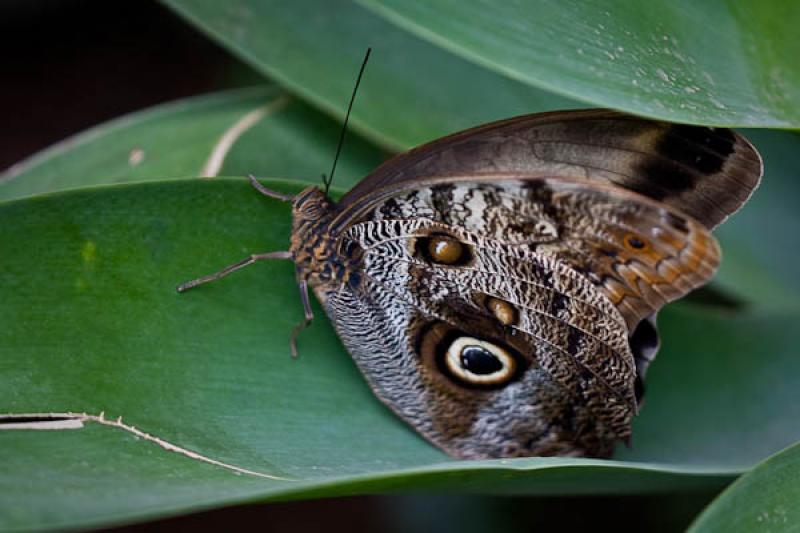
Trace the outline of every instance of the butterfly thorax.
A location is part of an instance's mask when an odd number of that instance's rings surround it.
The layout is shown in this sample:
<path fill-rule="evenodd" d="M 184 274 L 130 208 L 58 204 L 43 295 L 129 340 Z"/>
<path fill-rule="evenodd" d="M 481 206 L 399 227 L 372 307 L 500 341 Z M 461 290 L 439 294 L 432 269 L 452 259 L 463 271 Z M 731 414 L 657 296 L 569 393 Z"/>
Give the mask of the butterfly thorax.
<path fill-rule="evenodd" d="M 330 237 L 329 226 L 335 212 L 333 203 L 318 187 L 309 187 L 293 198 L 293 224 L 290 250 L 293 254 L 298 276 L 309 283 L 311 287 L 347 280 L 347 261 L 342 260 L 336 250 L 336 241 Z"/>

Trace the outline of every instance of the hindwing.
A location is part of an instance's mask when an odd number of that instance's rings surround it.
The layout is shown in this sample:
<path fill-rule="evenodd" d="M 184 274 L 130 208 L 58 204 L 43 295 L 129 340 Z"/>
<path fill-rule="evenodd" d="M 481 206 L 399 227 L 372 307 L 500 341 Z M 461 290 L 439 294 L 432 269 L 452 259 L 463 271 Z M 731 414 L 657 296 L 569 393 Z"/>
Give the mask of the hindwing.
<path fill-rule="evenodd" d="M 562 454 L 571 446 L 573 454 L 608 455 L 615 440 L 629 438 L 631 420 L 636 411 L 636 365 L 629 341 L 630 326 L 665 303 L 707 280 L 718 263 L 715 241 L 700 224 L 646 198 L 613 187 L 589 186 L 580 180 L 509 177 L 489 182 L 446 180 L 428 187 L 403 189 L 377 203 L 342 234 L 339 241 L 359 250 L 359 282 L 320 294 L 347 346 L 379 397 L 436 444 L 462 457 Z M 513 371 L 494 361 L 498 379 L 489 371 L 487 380 L 459 369 L 465 353 L 479 354 L 481 345 L 508 355 Z"/>

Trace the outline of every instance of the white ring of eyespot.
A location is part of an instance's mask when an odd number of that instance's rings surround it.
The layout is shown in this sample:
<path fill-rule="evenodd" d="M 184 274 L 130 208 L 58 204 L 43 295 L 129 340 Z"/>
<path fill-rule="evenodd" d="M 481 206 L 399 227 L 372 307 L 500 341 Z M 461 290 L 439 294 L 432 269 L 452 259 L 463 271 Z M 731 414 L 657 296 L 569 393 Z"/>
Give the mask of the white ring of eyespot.
<path fill-rule="evenodd" d="M 445 357 L 445 362 L 447 367 L 453 375 L 471 384 L 486 385 L 499 384 L 509 379 L 514 373 L 516 369 L 516 362 L 513 356 L 505 350 L 492 343 L 466 336 L 457 338 L 448 348 Z M 461 355 L 464 349 L 471 346 L 482 348 L 495 356 L 502 366 L 496 371 L 489 374 L 476 374 L 464 368 L 461 362 Z"/>

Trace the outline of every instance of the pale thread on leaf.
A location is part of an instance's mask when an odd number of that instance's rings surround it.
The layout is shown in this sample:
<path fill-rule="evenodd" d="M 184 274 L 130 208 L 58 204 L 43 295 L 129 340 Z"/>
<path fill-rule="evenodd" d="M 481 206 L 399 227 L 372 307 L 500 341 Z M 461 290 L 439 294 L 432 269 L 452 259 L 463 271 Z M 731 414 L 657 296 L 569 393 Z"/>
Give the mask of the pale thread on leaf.
<path fill-rule="evenodd" d="M 222 134 L 214 146 L 209 156 L 200 173 L 201 177 L 214 177 L 218 175 L 223 165 L 225 158 L 235 143 L 244 133 L 255 125 L 265 117 L 282 109 L 292 100 L 288 95 L 283 95 L 265 105 L 248 112 L 244 115 Z"/>
<path fill-rule="evenodd" d="M 121 416 L 113 420 L 106 419 L 104 411 L 97 415 L 85 413 L 61 412 L 63 413 L 9 413 L 0 415 L 0 430 L 40 430 L 47 429 L 51 430 L 82 429 L 85 422 L 91 422 L 123 430 L 143 440 L 154 443 L 168 451 L 174 452 L 195 460 L 227 469 L 240 474 L 245 474 L 263 478 L 281 481 L 296 481 L 296 480 L 247 469 L 219 461 L 182 447 L 145 432 L 133 426 L 124 423 Z"/>

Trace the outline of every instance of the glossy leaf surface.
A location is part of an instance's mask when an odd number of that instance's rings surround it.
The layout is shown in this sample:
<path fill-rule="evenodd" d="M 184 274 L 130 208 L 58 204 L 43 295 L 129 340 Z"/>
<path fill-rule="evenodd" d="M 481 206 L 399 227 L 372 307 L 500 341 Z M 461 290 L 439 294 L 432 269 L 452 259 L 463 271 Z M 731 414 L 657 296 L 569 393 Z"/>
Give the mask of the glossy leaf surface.
<path fill-rule="evenodd" d="M 489 121 L 526 113 L 582 106 L 571 100 L 509 79 L 459 58 L 406 32 L 350 1 L 304 0 L 289 2 L 278 0 L 257 1 L 249 0 L 165 0 L 167 4 L 249 64 L 307 101 L 342 120 L 366 47 L 373 47 L 373 52 L 362 82 L 351 119 L 354 130 L 393 150 L 405 149 L 454 131 Z"/>
<path fill-rule="evenodd" d="M 495 2 L 488 0 L 426 2 L 418 0 L 360 0 L 362 4 L 407 30 L 470 61 L 524 83 L 596 105 L 679 122 L 744 127 L 800 128 L 800 68 L 797 61 L 800 45 L 795 32 L 800 23 L 800 4 L 778 0 L 751 2 L 660 0 L 622 3 L 611 0 L 588 2 Z"/>
<path fill-rule="evenodd" d="M 292 178 L 307 183 L 320 184 L 320 174 L 329 172 L 342 126 L 275 87 L 258 87 L 220 92 L 181 100 L 131 114 L 103 124 L 72 137 L 14 166 L 0 176 L 0 200 L 84 186 L 179 177 L 256 174 Z M 346 187 L 357 182 L 384 159 L 385 153 L 352 134 L 347 139 L 338 167 L 336 181 L 338 185 Z"/>

